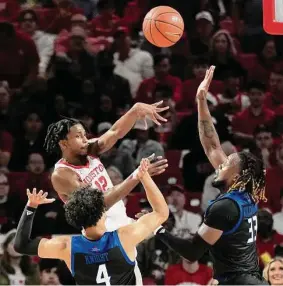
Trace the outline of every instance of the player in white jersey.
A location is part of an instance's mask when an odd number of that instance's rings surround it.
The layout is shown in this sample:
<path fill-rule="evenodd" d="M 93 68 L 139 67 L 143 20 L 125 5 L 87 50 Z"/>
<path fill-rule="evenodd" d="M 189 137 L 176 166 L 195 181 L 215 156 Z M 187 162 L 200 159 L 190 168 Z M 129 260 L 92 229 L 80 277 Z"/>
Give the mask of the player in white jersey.
<path fill-rule="evenodd" d="M 86 131 L 81 122 L 75 119 L 67 118 L 61 120 L 49 126 L 45 142 L 45 147 L 48 152 L 52 153 L 54 152 L 61 153 L 62 159 L 55 165 L 55 169 L 51 177 L 51 180 L 54 188 L 62 200 L 66 202 L 70 194 L 77 189 L 83 186 L 90 185 L 104 192 L 105 204 L 108 210 L 107 215 L 108 219 L 107 224 L 109 232 L 115 230 L 129 222 L 123 202 L 121 200 L 140 182 L 132 175 L 120 184 L 114 187 L 103 165 L 100 161 L 98 157 L 101 153 L 108 151 L 117 141 L 125 136 L 131 129 L 137 120 L 149 118 L 158 125 L 162 124 L 158 121 L 167 121 L 158 114 L 169 108 L 167 107 L 157 107 L 163 102 L 159 102 L 151 105 L 140 103 L 136 104 L 112 126 L 113 127 L 100 137 L 93 140 L 88 140 L 86 136 Z M 168 161 L 160 159 L 152 165 L 149 171 L 151 175 L 156 175 L 164 172 Z"/>

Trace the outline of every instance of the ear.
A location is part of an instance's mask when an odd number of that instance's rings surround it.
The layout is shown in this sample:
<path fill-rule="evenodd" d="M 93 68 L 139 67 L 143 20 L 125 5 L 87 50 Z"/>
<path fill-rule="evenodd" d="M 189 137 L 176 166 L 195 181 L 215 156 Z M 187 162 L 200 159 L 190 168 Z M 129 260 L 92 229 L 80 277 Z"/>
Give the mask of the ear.
<path fill-rule="evenodd" d="M 68 144 L 67 140 L 63 139 L 65 140 L 60 140 L 59 143 L 59 145 L 62 151 L 66 150 L 68 146 Z"/>

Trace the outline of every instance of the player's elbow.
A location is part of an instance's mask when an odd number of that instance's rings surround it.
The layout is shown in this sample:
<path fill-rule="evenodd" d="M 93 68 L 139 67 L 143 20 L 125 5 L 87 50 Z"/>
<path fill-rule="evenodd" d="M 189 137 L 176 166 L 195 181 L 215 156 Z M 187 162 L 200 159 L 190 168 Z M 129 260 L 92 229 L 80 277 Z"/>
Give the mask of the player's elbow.
<path fill-rule="evenodd" d="M 160 223 L 160 225 L 164 223 L 164 222 L 168 220 L 169 216 L 169 209 L 167 205 L 165 205 L 167 206 L 158 211 L 158 216 Z"/>
<path fill-rule="evenodd" d="M 20 239 L 16 238 L 18 237 L 16 236 L 14 244 L 14 249 L 16 252 L 21 254 L 25 254 L 25 243 L 23 243 Z"/>

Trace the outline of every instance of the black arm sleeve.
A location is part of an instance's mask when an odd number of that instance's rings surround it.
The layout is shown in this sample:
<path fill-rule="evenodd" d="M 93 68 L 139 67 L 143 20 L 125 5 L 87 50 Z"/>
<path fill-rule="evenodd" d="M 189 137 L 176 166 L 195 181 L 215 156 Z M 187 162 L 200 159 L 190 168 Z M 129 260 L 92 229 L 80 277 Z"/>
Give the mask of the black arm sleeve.
<path fill-rule="evenodd" d="M 14 249 L 18 252 L 22 254 L 29 255 L 38 255 L 38 248 L 41 238 L 36 238 L 32 240 L 31 239 L 30 237 L 32 229 L 33 220 L 35 215 L 36 210 L 37 209 L 26 206 L 23 212 L 17 228 L 17 230 L 15 238 Z"/>
<path fill-rule="evenodd" d="M 195 234 L 192 238 L 188 239 L 182 239 L 174 236 L 168 232 L 163 228 L 162 228 L 157 232 L 156 237 L 159 239 L 166 245 L 174 251 L 178 253 L 179 255 L 192 262 L 199 260 L 209 248 L 210 246 L 207 242 L 202 239 L 198 234 Z"/>
<path fill-rule="evenodd" d="M 237 224 L 239 219 L 240 219 L 240 211 L 238 206 L 233 200 L 226 198 L 216 202 L 210 207 L 205 215 L 204 219 L 204 223 L 208 226 L 217 229 L 221 230 L 225 232 L 230 230 Z"/>

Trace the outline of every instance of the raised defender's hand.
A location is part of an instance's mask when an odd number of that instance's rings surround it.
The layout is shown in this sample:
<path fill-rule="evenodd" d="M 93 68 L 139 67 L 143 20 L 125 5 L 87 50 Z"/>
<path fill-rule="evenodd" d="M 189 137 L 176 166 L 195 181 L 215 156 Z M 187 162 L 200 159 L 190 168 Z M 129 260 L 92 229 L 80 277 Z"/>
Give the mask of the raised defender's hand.
<path fill-rule="evenodd" d="M 47 199 L 48 193 L 41 190 L 37 193 L 36 187 L 35 189 L 34 187 L 32 192 L 31 193 L 29 189 L 27 189 L 28 202 L 27 205 L 31 207 L 35 208 L 39 207 L 37 206 L 43 204 L 48 204 L 54 202 L 55 200 L 54 198 L 50 199 Z"/>
<path fill-rule="evenodd" d="M 201 83 L 200 84 L 197 91 L 197 98 L 201 100 L 207 99 L 206 98 L 206 96 L 209 89 L 210 84 L 212 80 L 215 68 L 215 66 L 210 66 L 210 67 L 206 72 L 205 77 Z"/>
<path fill-rule="evenodd" d="M 147 158 L 150 162 L 150 166 L 149 167 L 148 172 L 151 177 L 154 176 L 159 175 L 165 172 L 165 171 L 168 166 L 168 160 L 163 158 L 162 156 L 155 157 L 155 154 L 153 154 Z"/>
<path fill-rule="evenodd" d="M 148 174 L 148 171 L 150 164 L 149 160 L 146 158 L 144 159 L 142 159 L 140 163 L 140 166 L 138 168 L 137 177 L 140 181 L 143 178 L 145 174 Z"/>
<path fill-rule="evenodd" d="M 147 128 L 146 117 L 147 117 L 153 121 L 156 125 L 161 125 L 160 121 L 163 122 L 167 122 L 167 119 L 166 119 L 159 115 L 159 113 L 169 109 L 169 106 L 162 107 L 158 107 L 164 102 L 162 101 L 156 103 L 149 105 L 151 104 L 140 103 L 136 103 L 133 108 L 134 108 L 135 112 L 136 112 L 139 119 L 144 119 L 145 125 L 145 131 Z"/>

